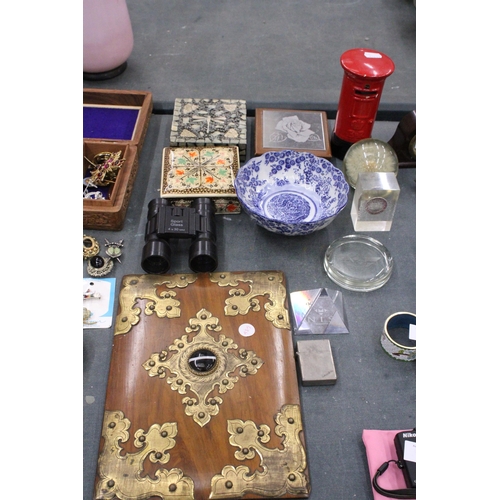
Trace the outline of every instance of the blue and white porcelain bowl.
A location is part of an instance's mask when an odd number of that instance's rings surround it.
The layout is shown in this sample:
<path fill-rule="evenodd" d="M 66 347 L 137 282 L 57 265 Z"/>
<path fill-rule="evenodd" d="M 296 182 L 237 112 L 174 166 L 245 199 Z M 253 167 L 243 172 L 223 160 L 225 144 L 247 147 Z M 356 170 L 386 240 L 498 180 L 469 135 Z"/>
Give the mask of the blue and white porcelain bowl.
<path fill-rule="evenodd" d="M 270 231 L 286 235 L 306 235 L 323 228 L 330 224 L 345 206 L 348 200 L 349 187 L 342 172 L 326 159 L 317 157 L 310 153 L 285 150 L 276 152 L 268 152 L 259 157 L 253 158 L 240 168 L 235 180 L 235 188 L 237 196 L 243 208 L 256 223 Z"/>

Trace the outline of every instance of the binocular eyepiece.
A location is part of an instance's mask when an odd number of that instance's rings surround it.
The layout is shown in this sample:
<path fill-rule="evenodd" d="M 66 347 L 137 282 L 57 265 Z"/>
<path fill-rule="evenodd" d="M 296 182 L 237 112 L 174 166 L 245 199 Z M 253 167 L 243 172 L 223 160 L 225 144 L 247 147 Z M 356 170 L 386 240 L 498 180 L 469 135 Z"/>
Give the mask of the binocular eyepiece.
<path fill-rule="evenodd" d="M 170 200 L 163 198 L 154 199 L 149 202 L 145 238 L 146 243 L 143 248 L 141 264 L 144 271 L 151 274 L 163 274 L 169 270 L 171 263 L 171 249 L 168 240 L 172 238 L 191 238 L 192 242 L 189 251 L 189 267 L 195 272 L 213 272 L 218 266 L 216 239 L 215 210 L 214 202 L 209 198 L 204 197 L 193 200 L 193 207 L 179 207 L 171 205 Z"/>

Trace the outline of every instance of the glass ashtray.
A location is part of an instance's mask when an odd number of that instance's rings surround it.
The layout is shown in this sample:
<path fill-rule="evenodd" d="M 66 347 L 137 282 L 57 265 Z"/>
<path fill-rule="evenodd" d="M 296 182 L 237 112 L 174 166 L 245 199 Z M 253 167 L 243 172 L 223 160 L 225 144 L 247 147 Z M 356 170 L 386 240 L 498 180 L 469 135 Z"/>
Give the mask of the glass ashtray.
<path fill-rule="evenodd" d="M 324 261 L 324 269 L 331 280 L 343 288 L 354 291 L 367 292 L 375 290 L 383 286 L 390 278 L 393 267 L 393 259 L 387 248 L 378 241 L 368 236 L 360 235 L 347 235 L 332 242 L 325 252 Z"/>

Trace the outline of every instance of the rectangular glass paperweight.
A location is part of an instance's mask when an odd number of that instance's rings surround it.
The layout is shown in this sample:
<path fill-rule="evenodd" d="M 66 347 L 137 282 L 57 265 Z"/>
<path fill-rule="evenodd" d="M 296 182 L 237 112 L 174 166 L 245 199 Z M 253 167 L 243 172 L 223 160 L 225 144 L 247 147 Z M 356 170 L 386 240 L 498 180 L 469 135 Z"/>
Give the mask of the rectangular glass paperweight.
<path fill-rule="evenodd" d="M 351 217 L 355 231 L 390 231 L 396 207 L 400 192 L 400 187 L 393 172 L 368 172 L 359 174 L 355 192 L 351 208 Z"/>

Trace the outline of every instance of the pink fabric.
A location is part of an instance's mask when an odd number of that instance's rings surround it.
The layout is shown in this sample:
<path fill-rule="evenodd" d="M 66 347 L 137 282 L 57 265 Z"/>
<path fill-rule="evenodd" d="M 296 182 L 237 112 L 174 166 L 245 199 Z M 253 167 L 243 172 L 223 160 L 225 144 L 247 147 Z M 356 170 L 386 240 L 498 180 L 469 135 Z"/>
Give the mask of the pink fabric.
<path fill-rule="evenodd" d="M 394 443 L 394 436 L 403 430 L 368 430 L 364 429 L 362 435 L 362 437 L 366 450 L 368 465 L 370 473 L 370 480 L 372 480 L 379 467 L 385 462 L 389 460 L 396 460 L 398 459 Z M 388 468 L 378 479 L 378 483 L 380 487 L 390 490 L 407 488 L 402 471 L 392 462 Z M 372 485 L 373 496 L 374 500 L 387 500 L 388 497 L 383 496 L 375 491 Z"/>

